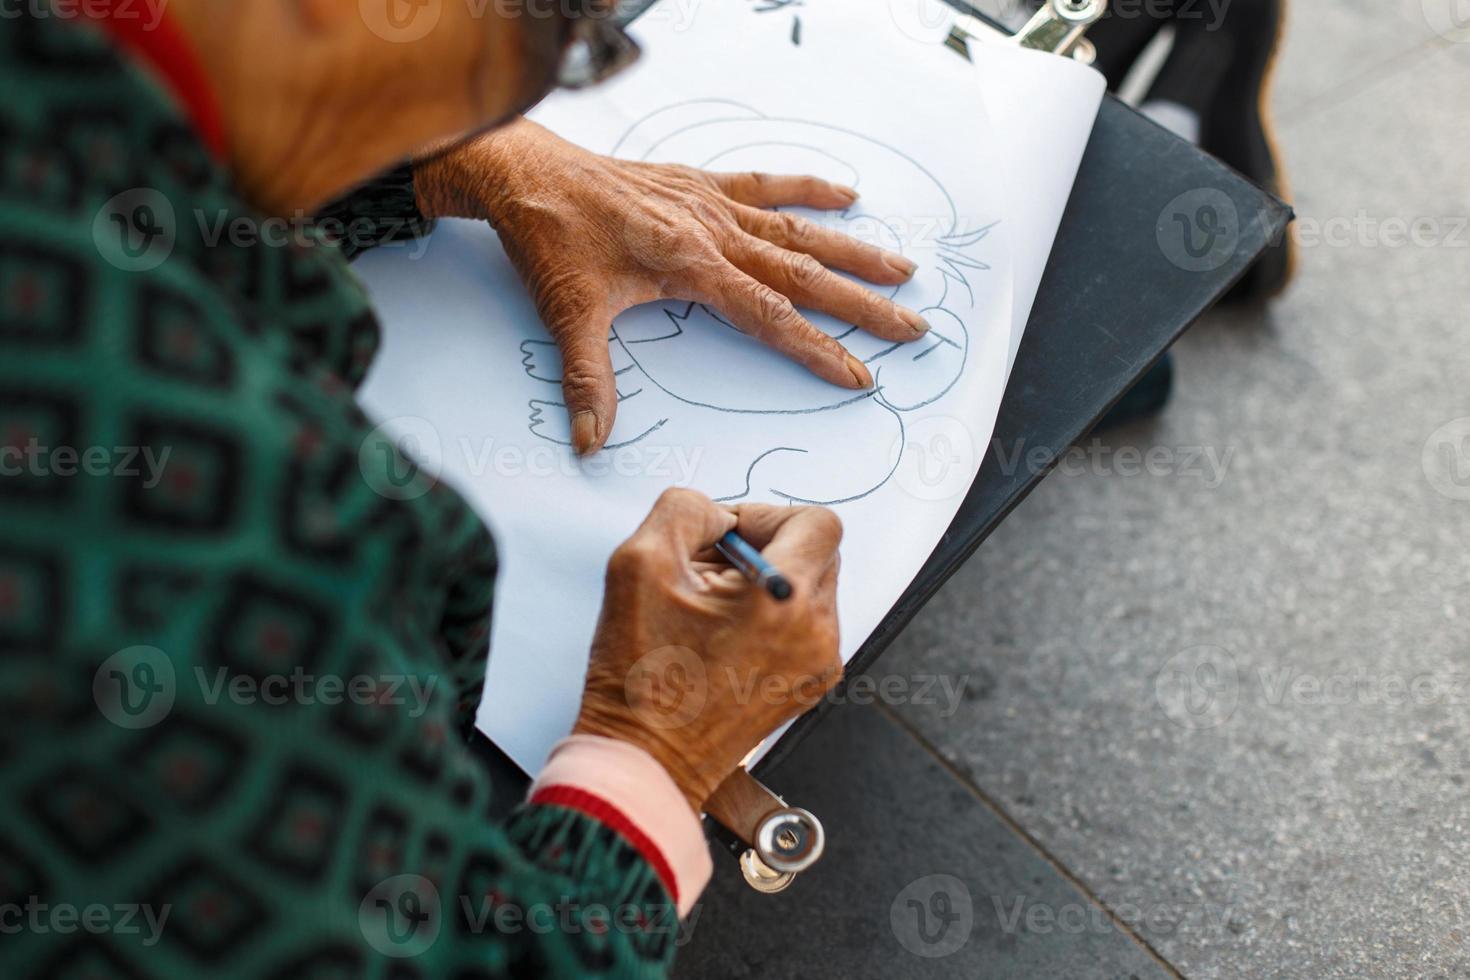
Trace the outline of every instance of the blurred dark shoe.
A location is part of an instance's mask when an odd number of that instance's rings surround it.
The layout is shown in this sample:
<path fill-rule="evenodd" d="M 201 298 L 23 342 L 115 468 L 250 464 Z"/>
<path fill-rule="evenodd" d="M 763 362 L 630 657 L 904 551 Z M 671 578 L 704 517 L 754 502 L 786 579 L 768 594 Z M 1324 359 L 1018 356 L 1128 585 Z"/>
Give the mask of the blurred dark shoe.
<path fill-rule="evenodd" d="M 1284 200 L 1289 194 L 1275 145 L 1269 110 L 1272 76 L 1284 28 L 1285 0 L 1230 0 L 1219 19 L 1206 4 L 1187 4 L 1165 17 L 1151 19 L 1142 13 L 1105 18 L 1088 33 L 1098 48 L 1098 65 L 1115 89 L 1149 41 L 1165 22 L 1173 25 L 1175 36 L 1173 47 L 1149 91 L 1145 104 L 1171 103 L 1198 116 L 1201 148 Z M 1283 233 L 1227 294 L 1223 302 L 1258 302 L 1282 292 L 1294 274 L 1295 254 L 1290 235 Z M 1167 4 L 1149 9 L 1172 10 Z"/>
<path fill-rule="evenodd" d="M 1173 389 L 1174 375 L 1171 353 L 1166 352 L 1103 417 L 1094 428 L 1093 433 L 1099 434 L 1141 419 L 1156 415 L 1167 405 Z"/>
<path fill-rule="evenodd" d="M 1271 85 L 1284 27 L 1284 0 L 1233 0 L 1220 31 L 1227 39 L 1235 55 L 1213 100 L 1202 112 L 1201 147 L 1278 197 L 1289 200 L 1289 191 L 1276 146 L 1270 112 Z M 1291 234 L 1282 232 L 1225 298 L 1224 302 L 1260 302 L 1283 292 L 1293 275 L 1296 258 Z"/>
<path fill-rule="evenodd" d="M 1094 45 L 1097 51 L 1095 66 L 1106 78 L 1109 90 L 1115 92 L 1120 88 L 1134 64 L 1168 19 L 1168 16 L 1156 16 L 1144 10 L 1142 5 L 1127 7 L 1112 5 L 1103 18 L 1089 28 L 1087 37 Z M 1170 9 L 1162 6 L 1156 9 L 1161 11 Z"/>

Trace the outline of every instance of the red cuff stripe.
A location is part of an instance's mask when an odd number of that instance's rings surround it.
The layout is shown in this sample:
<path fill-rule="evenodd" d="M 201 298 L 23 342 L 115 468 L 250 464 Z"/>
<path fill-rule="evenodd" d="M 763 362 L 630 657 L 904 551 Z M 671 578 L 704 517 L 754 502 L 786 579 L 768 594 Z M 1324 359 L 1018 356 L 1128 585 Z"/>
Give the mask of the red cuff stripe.
<path fill-rule="evenodd" d="M 202 63 L 173 16 L 164 14 L 152 30 L 134 13 L 129 13 L 123 0 L 91 0 L 82 6 L 83 14 L 104 30 L 129 54 L 150 64 L 177 98 L 182 102 L 201 139 L 217 161 L 224 159 L 226 147 L 226 134 L 222 112 Z"/>
<path fill-rule="evenodd" d="M 677 883 L 671 867 L 656 844 L 620 810 L 600 797 L 574 786 L 554 785 L 538 789 L 528 801 L 533 805 L 551 805 L 573 809 L 601 822 L 618 833 L 634 846 L 650 865 L 677 905 L 679 901 Z"/>

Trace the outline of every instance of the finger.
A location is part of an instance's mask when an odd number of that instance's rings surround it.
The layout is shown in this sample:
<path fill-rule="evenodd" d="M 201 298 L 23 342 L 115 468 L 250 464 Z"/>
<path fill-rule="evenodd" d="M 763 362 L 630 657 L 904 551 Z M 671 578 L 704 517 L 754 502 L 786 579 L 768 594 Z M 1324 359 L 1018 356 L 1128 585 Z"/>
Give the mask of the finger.
<path fill-rule="evenodd" d="M 913 341 L 928 332 L 928 324 L 919 314 L 830 271 L 812 255 L 786 250 L 754 237 L 733 244 L 727 256 L 738 268 L 787 297 L 798 306 L 824 312 L 886 340 L 905 342 Z"/>
<path fill-rule="evenodd" d="M 842 563 L 840 553 L 838 552 L 817 583 L 813 597 L 813 601 L 818 604 L 835 606 L 836 598 L 836 588 Z"/>
<path fill-rule="evenodd" d="M 690 563 L 693 571 L 700 575 L 713 575 L 717 576 L 731 570 L 730 564 L 704 560 L 696 556 Z"/>
<path fill-rule="evenodd" d="M 576 302 L 571 298 L 562 296 L 547 304 L 542 316 L 560 351 L 562 359 L 562 389 L 570 420 L 571 441 L 575 452 L 583 456 L 596 451 L 604 445 L 613 427 L 617 405 L 616 379 L 611 360 L 608 336 L 614 312 L 597 305 Z"/>
<path fill-rule="evenodd" d="M 768 562 L 800 587 L 816 589 L 835 564 L 843 532 L 841 522 L 832 511 L 817 507 L 775 507 L 764 505 L 743 505 L 737 509 L 736 532 L 760 550 Z"/>
<path fill-rule="evenodd" d="M 751 582 L 739 571 L 727 565 L 720 568 L 705 568 L 699 571 L 704 586 L 707 591 L 731 597 L 736 597 L 748 594 L 751 588 Z"/>
<path fill-rule="evenodd" d="M 701 550 L 691 557 L 696 565 L 704 564 L 719 570 L 730 568 L 727 558 L 714 545 Z"/>
<path fill-rule="evenodd" d="M 775 175 L 757 172 L 711 174 L 716 184 L 727 196 L 740 203 L 759 208 L 787 206 L 802 206 L 826 210 L 842 209 L 853 205 L 859 196 L 855 189 L 811 176 Z"/>
<path fill-rule="evenodd" d="M 845 388 L 862 390 L 872 386 L 871 375 L 863 364 L 849 354 L 841 344 L 815 327 L 799 314 L 788 298 L 731 265 L 726 267 L 714 282 L 707 284 L 693 283 L 690 289 L 697 294 L 689 298 L 718 309 L 740 330 L 781 352 L 825 380 Z"/>
<path fill-rule="evenodd" d="M 672 488 L 662 494 L 635 536 L 646 536 L 661 539 L 681 558 L 692 563 L 711 550 L 716 542 L 735 527 L 737 518 L 732 510 L 715 503 L 702 493 L 688 489 Z"/>
<path fill-rule="evenodd" d="M 873 283 L 888 285 L 900 285 L 910 280 L 917 270 L 917 265 L 903 256 L 877 247 L 794 214 L 763 210 L 751 207 L 739 207 L 732 211 L 739 226 L 749 234 L 785 249 L 810 255 L 827 267 L 849 272 Z"/>

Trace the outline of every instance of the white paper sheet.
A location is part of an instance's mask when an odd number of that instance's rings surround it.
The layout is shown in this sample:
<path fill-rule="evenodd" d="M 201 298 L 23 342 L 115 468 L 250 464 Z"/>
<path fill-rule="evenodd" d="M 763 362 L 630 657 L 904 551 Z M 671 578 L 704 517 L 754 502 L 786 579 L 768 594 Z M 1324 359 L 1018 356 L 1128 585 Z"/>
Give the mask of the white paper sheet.
<path fill-rule="evenodd" d="M 978 470 L 1002 394 L 1016 327 L 1014 283 L 1039 279 L 1035 253 L 1056 227 L 1016 234 L 1013 225 L 1047 214 L 1052 202 L 1019 204 L 1030 192 L 1007 183 L 1017 163 L 1000 157 L 1016 139 L 993 128 L 972 67 L 930 45 L 894 38 L 894 10 L 922 0 L 817 0 L 803 5 L 799 46 L 785 27 L 745 3 L 701 4 L 691 19 L 655 8 L 635 28 L 648 56 L 632 73 L 593 93 L 555 96 L 534 114 L 543 124 L 587 148 L 631 158 L 685 163 L 711 169 L 814 173 L 857 186 L 864 197 L 844 215 L 808 215 L 910 256 L 922 269 L 894 298 L 923 312 L 934 327 L 930 338 L 898 348 L 816 313 L 811 318 L 869 364 L 878 391 L 864 395 L 829 386 L 724 324 L 715 311 L 688 303 L 657 304 L 627 313 L 615 322 L 612 348 L 622 401 L 607 450 L 585 462 L 571 453 L 559 388 L 559 360 L 490 228 L 483 223 L 445 222 L 420 256 L 418 249 L 382 249 L 357 263 L 384 320 L 384 346 L 362 394 L 364 405 L 424 464 L 465 494 L 496 530 L 502 558 L 486 696 L 478 723 L 516 762 L 533 772 L 575 717 L 607 557 L 668 485 L 692 486 L 722 500 L 830 503 L 847 524 L 839 598 L 843 656 L 849 659 L 892 606 L 939 540 Z"/>
<path fill-rule="evenodd" d="M 1014 362 L 1099 106 L 1106 88 L 1104 76 L 1089 67 L 1042 52 L 997 46 L 986 49 L 975 64 L 991 123 L 1007 150 L 999 158 L 1007 185 L 1027 190 L 1008 199 L 1005 215 L 1013 254 L 1014 291 L 1012 336 L 1006 376 Z"/>
<path fill-rule="evenodd" d="M 1046 53 L 1004 44 L 980 46 L 972 42 L 979 89 L 993 133 L 1003 151 L 994 159 L 1000 170 L 996 179 L 1010 189 L 1002 203 L 1013 255 L 1014 291 L 1012 335 L 1006 375 L 1014 362 L 1045 267 L 1106 87 L 1105 77 L 1090 67 Z M 895 0 L 888 6 L 896 29 L 893 42 L 925 49 L 942 43 L 954 21 L 954 9 L 941 0 Z"/>

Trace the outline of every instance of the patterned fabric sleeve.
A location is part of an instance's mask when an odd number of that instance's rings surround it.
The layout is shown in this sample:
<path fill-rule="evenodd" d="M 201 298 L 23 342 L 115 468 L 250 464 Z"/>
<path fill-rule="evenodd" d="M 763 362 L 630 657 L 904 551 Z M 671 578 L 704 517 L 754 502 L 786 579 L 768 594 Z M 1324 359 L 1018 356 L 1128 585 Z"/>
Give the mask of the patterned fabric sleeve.
<path fill-rule="evenodd" d="M 376 246 L 417 238 L 432 232 L 435 222 L 420 214 L 415 197 L 412 164 L 406 163 L 362 185 L 350 193 L 326 206 L 316 217 L 316 225 L 326 239 L 339 245 L 349 260 Z"/>
<path fill-rule="evenodd" d="M 553 805 L 578 811 L 616 830 L 643 855 L 678 906 L 680 918 L 688 914 L 712 874 L 712 863 L 701 827 L 674 781 L 650 754 L 624 741 L 578 734 L 558 742 L 532 788 L 530 804 Z"/>

